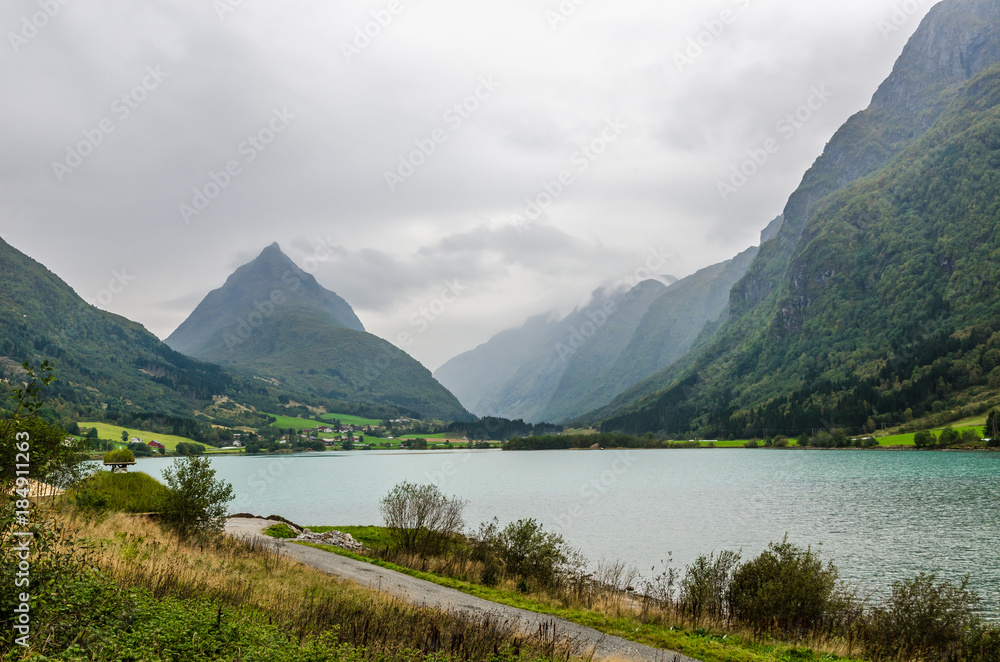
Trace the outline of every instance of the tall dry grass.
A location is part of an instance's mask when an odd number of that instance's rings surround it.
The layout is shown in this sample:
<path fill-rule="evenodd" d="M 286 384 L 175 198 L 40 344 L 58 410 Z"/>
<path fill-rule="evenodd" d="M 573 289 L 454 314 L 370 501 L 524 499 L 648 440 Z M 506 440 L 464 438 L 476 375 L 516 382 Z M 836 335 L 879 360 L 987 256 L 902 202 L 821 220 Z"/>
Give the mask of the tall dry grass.
<path fill-rule="evenodd" d="M 464 660 L 483 660 L 499 655 L 530 658 L 569 659 L 572 644 L 544 632 L 527 635 L 518 631 L 517 624 L 489 614 L 473 616 L 410 606 L 390 596 L 338 580 L 280 555 L 274 543 L 262 539 L 207 538 L 193 543 L 185 542 L 162 530 L 152 519 L 119 513 L 95 520 L 75 511 L 64 511 L 57 516 L 66 536 L 87 561 L 120 586 L 147 589 L 155 598 L 204 599 L 228 608 L 258 610 L 266 614 L 270 622 L 282 625 L 292 638 L 302 641 L 336 630 L 339 642 L 365 648 L 366 657 L 412 650 L 425 654 L 440 653 Z"/>

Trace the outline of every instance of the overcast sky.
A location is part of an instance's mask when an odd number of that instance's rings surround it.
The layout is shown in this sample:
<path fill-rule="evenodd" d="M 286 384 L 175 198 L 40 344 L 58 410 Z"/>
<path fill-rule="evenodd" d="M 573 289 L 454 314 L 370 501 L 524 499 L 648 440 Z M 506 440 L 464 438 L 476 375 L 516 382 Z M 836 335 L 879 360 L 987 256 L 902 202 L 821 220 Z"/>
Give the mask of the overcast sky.
<path fill-rule="evenodd" d="M 209 291 L 272 242 L 352 305 L 369 331 L 393 341 L 409 331 L 408 351 L 431 369 L 539 312 L 571 309 L 597 287 L 631 277 L 658 249 L 667 255 L 659 272 L 682 277 L 753 246 L 833 133 L 851 115 L 865 107 L 933 1 L 841 0 L 837 3 L 784 0 L 365 0 L 350 2 L 235 0 L 8 0 L 1 5 L 0 237 L 62 276 L 85 300 L 140 322 L 165 339 Z M 718 184 L 770 139 L 772 152 L 756 174 L 722 194 Z M 459 294 L 438 302 L 448 283 Z M 799 108 L 802 121 L 780 122 Z"/>

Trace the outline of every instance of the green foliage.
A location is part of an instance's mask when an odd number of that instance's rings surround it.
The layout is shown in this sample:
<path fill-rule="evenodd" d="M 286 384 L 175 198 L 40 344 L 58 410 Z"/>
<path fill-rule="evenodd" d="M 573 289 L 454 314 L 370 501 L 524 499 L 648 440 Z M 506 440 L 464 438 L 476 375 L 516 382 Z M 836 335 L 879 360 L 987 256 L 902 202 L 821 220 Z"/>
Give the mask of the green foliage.
<path fill-rule="evenodd" d="M 184 537 L 197 533 L 220 532 L 224 529 L 229 503 L 235 498 L 231 484 L 215 478 L 216 472 L 211 466 L 211 461 L 203 457 L 191 457 L 184 459 L 177 459 L 163 474 L 169 490 L 162 514 L 162 521 Z"/>
<path fill-rule="evenodd" d="M 84 509 L 101 511 L 109 510 L 133 513 L 144 513 L 163 512 L 168 495 L 167 487 L 147 474 L 139 472 L 120 473 L 98 472 L 75 488 L 70 494 L 77 505 Z"/>
<path fill-rule="evenodd" d="M 109 465 L 107 464 L 135 463 L 135 455 L 130 449 L 117 449 L 104 454 L 103 459 L 104 464 Z"/>
<path fill-rule="evenodd" d="M 198 456 L 203 455 L 205 451 L 205 447 L 199 444 L 191 443 L 189 444 L 184 442 L 177 444 L 175 451 L 179 456 Z"/>
<path fill-rule="evenodd" d="M 989 439 L 995 442 L 1000 440 L 1000 410 L 994 409 L 989 414 L 983 432 L 983 439 Z"/>
<path fill-rule="evenodd" d="M 961 436 L 959 432 L 948 426 L 941 434 L 938 440 L 939 447 L 946 448 L 958 444 L 961 440 Z"/>
<path fill-rule="evenodd" d="M 971 652 L 965 659 L 990 659 L 976 656 L 976 648 L 982 649 L 987 642 L 983 641 L 984 624 L 976 614 L 980 600 L 968 587 L 967 579 L 956 585 L 946 582 L 938 582 L 934 575 L 921 574 L 911 580 L 894 583 L 891 596 L 885 603 L 874 610 L 872 622 L 866 636 L 868 654 L 875 660 L 918 659 L 930 661 L 945 661 L 957 659 L 961 651 Z"/>
<path fill-rule="evenodd" d="M 849 121 L 808 175 L 786 209 L 786 228 L 777 239 L 764 245 L 750 273 L 732 290 L 732 314 L 696 353 L 656 380 L 602 424 L 602 430 L 636 433 L 664 430 L 716 438 L 748 438 L 770 431 L 789 435 L 835 423 L 857 434 L 871 424 L 892 426 L 961 404 L 963 398 L 997 391 L 1000 382 L 1000 303 L 995 294 L 1000 275 L 1000 200 L 996 196 L 1000 166 L 1000 66 L 958 86 L 921 88 L 921 95 L 893 108 L 875 106 Z M 909 113 L 920 107 L 922 131 L 904 135 L 885 152 L 874 148 L 899 129 L 884 113 Z"/>
<path fill-rule="evenodd" d="M 917 448 L 930 448 L 936 446 L 937 440 L 931 431 L 918 431 L 914 436 L 914 443 Z"/>
<path fill-rule="evenodd" d="M 691 565 L 687 567 L 685 575 L 680 584 L 679 606 L 681 611 L 697 623 L 704 618 L 720 622 L 724 619 L 728 611 L 726 601 L 734 573 L 740 561 L 740 553 L 726 551 L 717 555 L 701 556 Z"/>
<path fill-rule="evenodd" d="M 298 537 L 298 533 L 285 523 L 278 523 L 267 528 L 264 532 L 267 535 L 273 538 L 282 539 L 293 539 Z"/>
<path fill-rule="evenodd" d="M 473 558 L 483 561 L 489 572 L 484 574 L 494 579 L 501 569 L 506 576 L 519 578 L 523 581 L 530 580 L 541 586 L 553 586 L 560 578 L 560 573 L 569 566 L 579 563 L 579 554 L 567 544 L 561 535 L 544 531 L 543 526 L 533 519 L 524 519 L 510 523 L 501 530 L 498 520 L 482 524 L 473 539 Z"/>
<path fill-rule="evenodd" d="M 467 502 L 455 497 L 447 498 L 436 485 L 421 485 L 405 482 L 397 485 L 380 502 L 380 511 L 398 547 L 406 551 L 424 553 L 438 552 L 448 546 L 449 539 L 460 534 L 464 526 L 462 517 Z"/>
<path fill-rule="evenodd" d="M 774 543 L 758 557 L 738 567 L 733 574 L 727 596 L 731 615 L 734 620 L 758 631 L 804 632 L 816 629 L 841 608 L 842 604 L 837 595 L 838 570 L 831 562 L 826 564 L 810 549 L 804 550 L 786 541 Z"/>
<path fill-rule="evenodd" d="M 250 263 L 237 270 L 222 288 L 209 294 L 202 305 L 166 340 L 171 347 L 202 360 L 218 362 L 246 375 L 259 375 L 277 379 L 285 390 L 313 400 L 320 398 L 338 411 L 354 405 L 394 406 L 419 418 L 472 419 L 456 398 L 433 378 L 427 368 L 387 341 L 367 333 L 350 306 L 342 298 L 320 286 L 313 276 L 303 272 L 274 245 Z M 251 326 L 246 320 L 259 320 Z M 279 301 L 271 300 L 277 292 Z"/>

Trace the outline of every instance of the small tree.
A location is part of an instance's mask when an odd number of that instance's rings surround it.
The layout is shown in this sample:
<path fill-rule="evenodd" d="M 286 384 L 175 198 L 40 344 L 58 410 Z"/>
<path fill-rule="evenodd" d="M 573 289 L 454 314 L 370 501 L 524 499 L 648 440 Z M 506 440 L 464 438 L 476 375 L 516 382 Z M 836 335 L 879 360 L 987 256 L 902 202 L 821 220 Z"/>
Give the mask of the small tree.
<path fill-rule="evenodd" d="M 914 439 L 915 446 L 918 448 L 931 448 L 936 444 L 936 440 L 934 436 L 931 432 L 924 430 L 916 433 Z"/>
<path fill-rule="evenodd" d="M 463 514 L 467 502 L 456 497 L 447 498 L 436 485 L 421 485 L 405 482 L 397 485 L 380 503 L 380 508 L 386 524 L 399 547 L 407 551 L 428 553 L 440 550 L 447 544 L 448 537 L 459 534 L 463 528 Z"/>
<path fill-rule="evenodd" d="M 983 438 L 997 441 L 1000 437 L 1000 430 L 997 429 L 1000 427 L 1000 410 L 994 410 L 989 413 L 983 433 Z"/>
<path fill-rule="evenodd" d="M 184 459 L 177 459 L 163 474 L 169 490 L 162 516 L 163 522 L 178 532 L 183 538 L 199 532 L 219 532 L 223 530 L 228 512 L 228 504 L 235 498 L 232 486 L 226 482 L 215 478 L 216 472 L 211 466 L 211 461 L 203 457 L 191 457 Z"/>
<path fill-rule="evenodd" d="M 727 595 L 731 616 L 735 621 L 749 626 L 758 632 L 777 630 L 788 632 L 804 632 L 819 626 L 841 606 L 837 593 L 838 572 L 832 562 L 825 564 L 812 549 L 802 549 L 786 541 L 773 543 L 758 557 L 740 566 L 734 573 Z"/>
<path fill-rule="evenodd" d="M 128 431 L 123 430 L 121 434 L 121 441 L 124 442 L 128 442 L 130 438 Z"/>
<path fill-rule="evenodd" d="M 947 448 L 956 444 L 961 440 L 961 435 L 955 430 L 949 426 L 941 433 L 938 444 L 943 448 Z"/>

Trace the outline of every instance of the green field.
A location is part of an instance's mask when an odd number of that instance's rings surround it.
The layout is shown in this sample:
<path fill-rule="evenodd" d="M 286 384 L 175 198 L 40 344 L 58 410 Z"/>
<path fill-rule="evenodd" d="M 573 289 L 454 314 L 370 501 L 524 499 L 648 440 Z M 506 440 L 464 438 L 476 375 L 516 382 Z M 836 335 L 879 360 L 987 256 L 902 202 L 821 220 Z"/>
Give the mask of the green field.
<path fill-rule="evenodd" d="M 290 417 L 273 414 L 267 414 L 277 419 L 276 422 L 271 424 L 271 427 L 275 427 L 281 429 L 293 429 L 298 431 L 302 430 L 311 429 L 328 424 L 310 419 Z"/>
<path fill-rule="evenodd" d="M 381 426 L 383 420 L 365 418 L 351 415 L 331 413 L 322 415 L 320 418 L 328 423 L 334 420 L 340 420 L 341 424 L 345 425 L 360 426 Z"/>
<path fill-rule="evenodd" d="M 895 435 L 886 437 L 878 438 L 880 446 L 915 446 L 914 439 L 915 434 L 911 433 L 909 434 Z M 985 422 L 984 417 L 981 425 L 957 427 L 953 428 L 961 434 L 967 430 L 973 431 L 978 437 L 982 435 Z M 931 430 L 935 437 L 939 437 L 944 427 Z"/>
<path fill-rule="evenodd" d="M 121 433 L 127 430 L 130 438 L 135 437 L 141 438 L 147 444 L 152 441 L 157 441 L 165 446 L 170 451 L 175 450 L 178 443 L 200 443 L 184 437 L 163 434 L 147 431 L 120 427 L 103 423 L 84 422 L 78 424 L 85 435 L 90 428 L 96 428 L 100 439 L 121 443 Z M 207 447 L 207 443 L 202 445 Z"/>

